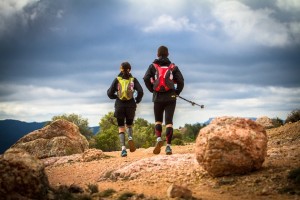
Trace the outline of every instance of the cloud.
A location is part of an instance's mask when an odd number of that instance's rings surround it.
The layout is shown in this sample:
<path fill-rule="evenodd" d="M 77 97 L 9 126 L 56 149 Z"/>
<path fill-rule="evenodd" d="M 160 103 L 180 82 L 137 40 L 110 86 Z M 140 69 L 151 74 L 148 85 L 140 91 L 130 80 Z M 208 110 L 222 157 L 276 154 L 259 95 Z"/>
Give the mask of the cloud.
<path fill-rule="evenodd" d="M 119 64 L 124 61 L 129 61 L 133 67 L 133 75 L 137 77 L 144 89 L 145 95 L 137 110 L 137 117 L 141 117 L 153 122 L 153 110 L 152 95 L 144 86 L 142 78 L 147 68 L 156 55 L 157 46 L 164 44 L 169 47 L 171 60 L 179 66 L 185 77 L 185 87 L 181 96 L 207 106 L 203 111 L 179 99 L 174 121 L 175 126 L 205 121 L 210 117 L 222 115 L 254 116 L 265 115 L 272 117 L 278 112 L 283 118 L 295 105 L 299 105 L 299 66 L 300 16 L 294 11 L 288 11 L 284 8 L 292 9 L 293 5 L 274 1 L 251 1 L 247 0 L 233 1 L 209 0 L 204 1 L 186 0 L 163 0 L 158 3 L 152 0 L 132 0 L 100 1 L 90 0 L 83 2 L 42 0 L 38 1 L 9 1 L 1 2 L 0 23 L 4 21 L 6 32 L 0 33 L 0 58 L 1 71 L 0 76 L 0 119 L 11 118 L 27 121 L 35 120 L 39 121 L 48 120 L 55 115 L 74 112 L 88 118 L 92 125 L 97 125 L 99 119 L 108 112 L 114 110 L 114 101 L 107 98 L 106 91 L 119 72 Z M 18 2 L 10 7 L 8 2 Z"/>
<path fill-rule="evenodd" d="M 127 17 L 131 18 L 131 20 L 143 22 L 147 20 L 152 19 L 163 14 L 170 15 L 174 16 L 179 15 L 179 16 L 183 13 L 190 1 L 189 2 L 185 0 L 162 0 L 158 2 L 154 2 L 151 0 L 138 0 L 140 1 L 132 0 L 127 0 L 128 4 Z"/>
<path fill-rule="evenodd" d="M 66 1 L 55 2 L 47 0 L 39 1 L 41 0 L 6 0 L 0 2 L 0 42 L 7 43 L 11 42 L 16 43 L 27 37 L 31 37 L 30 40 L 35 40 L 38 35 L 42 32 L 46 36 L 48 32 L 53 31 L 57 33 L 61 32 L 65 32 L 65 29 L 59 25 L 58 21 L 62 20 L 65 14 L 64 7 L 66 5 Z"/>
<path fill-rule="evenodd" d="M 292 36 L 294 41 L 299 44 L 300 44 L 300 22 L 292 22 L 288 24 L 290 32 Z"/>
<path fill-rule="evenodd" d="M 34 85 L 1 85 L 0 90 L 1 95 L 0 102 L 1 118 L 7 118 L 18 119 L 28 121 L 34 121 L 38 119 L 38 121 L 44 121 L 51 120 L 52 116 L 68 113 L 74 113 L 82 115 L 83 117 L 91 119 L 90 121 L 93 125 L 97 125 L 100 119 L 99 115 L 104 115 L 113 109 L 113 102 L 104 101 L 105 97 L 101 97 L 100 90 L 99 88 L 103 88 L 105 86 L 101 85 L 97 88 L 86 89 L 85 91 L 74 91 L 68 90 L 62 87 L 58 88 Z"/>
<path fill-rule="evenodd" d="M 213 14 L 219 22 L 222 27 L 227 35 L 234 41 L 238 43 L 249 43 L 254 42 L 257 44 L 270 47 L 279 47 L 287 45 L 291 43 L 289 36 L 288 30 L 286 26 L 277 21 L 271 17 L 273 11 L 269 9 L 261 9 L 253 10 L 249 7 L 239 2 L 235 1 L 226 1 L 215 5 L 217 6 L 213 9 Z"/>
<path fill-rule="evenodd" d="M 298 11 L 299 13 L 300 9 L 300 1 L 298 0 L 277 0 L 276 3 L 277 7 L 284 10 L 289 11 Z"/>
<path fill-rule="evenodd" d="M 184 125 L 180 123 L 181 120 L 186 122 L 188 118 L 191 123 L 202 122 L 206 121 L 208 118 L 222 116 L 226 115 L 244 117 L 258 117 L 267 115 L 268 117 L 273 118 L 278 117 L 282 119 L 285 119 L 288 113 L 298 107 L 300 100 L 300 88 L 272 87 L 274 86 L 265 87 L 242 83 L 238 84 L 199 83 L 198 85 L 190 84 L 189 87 L 198 88 L 197 90 L 193 89 L 191 93 L 186 90 L 185 89 L 181 95 L 185 98 L 200 104 L 204 104 L 205 108 L 201 110 L 196 106 L 192 106 L 188 103 L 178 98 L 175 116 L 176 124 Z"/>
<path fill-rule="evenodd" d="M 175 20 L 172 16 L 166 15 L 162 15 L 155 19 L 154 19 L 150 25 L 143 28 L 143 31 L 146 32 L 168 33 L 170 32 L 189 31 L 195 31 L 196 29 L 196 25 L 189 22 L 189 20 L 187 17 L 183 17 L 176 19 Z"/>
<path fill-rule="evenodd" d="M 11 30 L 15 26 L 25 26 L 28 22 L 34 15 L 29 14 L 29 15 L 24 12 L 24 9 L 27 7 L 39 1 L 37 0 L 6 0 L 0 2 L 0 38 L 4 36 L 9 34 Z"/>
<path fill-rule="evenodd" d="M 2 16 L 9 16 L 13 15 L 18 12 L 22 12 L 23 9 L 28 5 L 38 2 L 40 0 L 5 0 L 0 2 L 0 12 Z"/>

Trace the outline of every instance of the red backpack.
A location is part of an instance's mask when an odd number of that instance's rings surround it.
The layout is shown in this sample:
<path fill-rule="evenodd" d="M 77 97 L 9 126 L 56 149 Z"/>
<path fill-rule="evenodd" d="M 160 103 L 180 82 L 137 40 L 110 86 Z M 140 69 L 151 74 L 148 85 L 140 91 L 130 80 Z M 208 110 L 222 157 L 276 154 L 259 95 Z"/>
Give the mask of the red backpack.
<path fill-rule="evenodd" d="M 172 63 L 168 66 L 161 66 L 155 63 L 153 63 L 153 67 L 154 66 L 156 70 L 155 79 L 151 81 L 153 85 L 153 89 L 158 92 L 165 92 L 175 88 L 174 85 L 173 76 L 172 72 L 175 67 L 175 65 L 176 64 Z"/>

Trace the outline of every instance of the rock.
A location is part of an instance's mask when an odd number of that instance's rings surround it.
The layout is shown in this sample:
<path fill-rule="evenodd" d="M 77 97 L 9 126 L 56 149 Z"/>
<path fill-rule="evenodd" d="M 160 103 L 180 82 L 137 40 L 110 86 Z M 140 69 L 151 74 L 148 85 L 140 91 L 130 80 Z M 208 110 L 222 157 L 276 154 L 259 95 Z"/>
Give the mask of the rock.
<path fill-rule="evenodd" d="M 51 166 L 55 166 L 67 163 L 76 162 L 88 162 L 96 160 L 101 160 L 99 159 L 107 158 L 108 156 L 104 154 L 101 150 L 97 149 L 87 149 L 84 153 L 78 154 L 73 154 L 68 156 L 50 157 L 42 159 L 40 159 L 44 164 L 46 167 Z"/>
<path fill-rule="evenodd" d="M 106 155 L 104 154 L 102 150 L 96 149 L 89 149 L 85 151 L 82 155 L 82 161 L 85 162 L 90 162 L 90 161 L 103 159 Z"/>
<path fill-rule="evenodd" d="M 210 175 L 214 177 L 235 174 L 244 174 L 261 168 L 267 154 L 267 137 L 265 129 L 260 125 L 249 119 L 233 117 L 221 117 L 215 119 L 207 126 L 201 129 L 196 140 L 195 154 L 198 162 Z"/>
<path fill-rule="evenodd" d="M 112 172 L 110 168 L 109 171 L 110 169 L 110 176 L 106 178 L 109 178 L 113 180 L 120 179 L 132 180 L 135 179 L 140 176 L 143 172 L 147 171 L 148 172 L 156 172 L 167 170 L 171 168 L 175 169 L 179 169 L 183 167 L 189 166 L 189 168 L 193 168 L 193 166 L 197 167 L 198 164 L 195 158 L 195 154 L 174 154 L 172 155 L 160 155 L 148 158 L 141 159 L 131 163 L 131 164 L 126 165 L 119 167 L 120 168 Z M 159 174 L 155 174 L 156 179 L 157 178 L 161 175 L 158 173 Z M 99 178 L 101 179 L 106 177 L 106 175 L 104 175 L 104 177 Z M 178 175 L 175 176 L 178 177 Z"/>
<path fill-rule="evenodd" d="M 67 163 L 82 162 L 82 154 L 74 154 L 67 156 L 51 157 L 46 158 L 42 159 L 40 159 L 44 164 L 46 167 L 50 166 L 54 166 L 61 165 Z"/>
<path fill-rule="evenodd" d="M 174 184 L 171 184 L 167 190 L 167 196 L 170 198 L 179 198 L 188 199 L 192 199 L 192 191 L 185 187 Z"/>
<path fill-rule="evenodd" d="M 269 129 L 274 127 L 274 125 L 272 119 L 271 119 L 266 116 L 261 117 L 257 118 L 255 122 L 263 126 L 264 128 Z"/>
<path fill-rule="evenodd" d="M 43 128 L 32 132 L 26 135 L 17 141 L 11 148 L 20 148 L 25 150 L 29 153 L 41 159 L 42 158 L 71 155 L 73 154 L 82 153 L 89 148 L 88 142 L 84 136 L 79 132 L 79 128 L 74 124 L 68 121 L 61 119 L 55 121 Z"/>
<path fill-rule="evenodd" d="M 6 151 L 0 158 L 0 198 L 9 199 L 46 199 L 47 193 L 49 188 L 49 184 L 48 179 L 45 173 L 45 168 L 42 162 L 36 158 L 30 155 L 22 149 L 11 148 Z"/>

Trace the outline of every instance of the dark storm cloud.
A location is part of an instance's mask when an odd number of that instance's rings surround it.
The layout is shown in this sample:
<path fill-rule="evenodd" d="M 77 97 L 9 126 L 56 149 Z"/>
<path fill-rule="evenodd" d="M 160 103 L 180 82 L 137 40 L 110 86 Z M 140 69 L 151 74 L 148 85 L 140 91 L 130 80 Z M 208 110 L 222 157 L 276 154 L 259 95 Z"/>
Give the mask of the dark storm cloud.
<path fill-rule="evenodd" d="M 233 1 L 205 1 L 181 0 L 163 1 L 168 7 L 159 7 L 151 1 L 142 0 L 136 1 L 126 0 L 100 1 L 96 0 L 80 1 L 63 0 L 59 1 L 45 0 L 37 1 L 29 0 L 27 5 L 17 4 L 15 8 L 0 8 L 0 98 L 1 118 L 11 115 L 12 117 L 40 116 L 27 109 L 28 106 L 36 106 L 35 110 L 41 110 L 51 116 L 59 112 L 85 112 L 94 117 L 100 113 L 113 109 L 113 102 L 107 98 L 106 91 L 113 79 L 118 74 L 120 62 L 128 61 L 132 64 L 134 76 L 144 85 L 142 78 L 149 65 L 156 57 L 157 46 L 168 45 L 171 60 L 179 65 L 185 77 L 186 85 L 182 95 L 189 98 L 201 97 L 201 101 L 210 100 L 205 103 L 215 109 L 215 113 L 205 113 L 204 117 L 226 113 L 238 112 L 245 102 L 249 107 L 260 108 L 269 103 L 268 108 L 275 108 L 283 101 L 285 106 L 285 112 L 298 102 L 300 82 L 298 75 L 300 71 L 299 66 L 300 38 L 299 33 L 300 21 L 299 8 L 291 6 L 293 2 L 280 0 L 254 1 L 247 0 Z M 141 113 L 149 117 L 151 96 L 144 86 L 145 92 Z M 288 95 L 292 93 L 287 101 L 282 100 L 282 94 Z M 270 101 L 269 96 L 277 101 Z"/>
<path fill-rule="evenodd" d="M 93 60 L 104 59 L 117 59 L 121 54 L 117 49 L 116 43 L 121 42 L 119 37 L 129 33 L 122 31 L 122 24 L 116 21 L 115 13 L 118 13 L 119 5 L 114 6 L 114 0 L 107 3 L 100 1 L 89 1 L 89 3 L 78 3 L 74 4 L 68 1 L 52 2 L 54 1 L 41 1 L 24 9 L 24 15 L 28 16 L 34 13 L 35 18 L 31 20 L 29 18 L 26 26 L 16 26 L 8 37 L 2 37 L 0 41 L 1 44 L 0 49 L 0 64 L 2 67 L 1 80 L 9 79 L 30 78 L 37 76 L 46 77 L 56 76 L 58 71 L 59 75 L 78 73 L 85 70 L 96 70 L 100 65 L 89 63 Z M 104 62 L 100 69 L 105 71 L 111 67 Z"/>

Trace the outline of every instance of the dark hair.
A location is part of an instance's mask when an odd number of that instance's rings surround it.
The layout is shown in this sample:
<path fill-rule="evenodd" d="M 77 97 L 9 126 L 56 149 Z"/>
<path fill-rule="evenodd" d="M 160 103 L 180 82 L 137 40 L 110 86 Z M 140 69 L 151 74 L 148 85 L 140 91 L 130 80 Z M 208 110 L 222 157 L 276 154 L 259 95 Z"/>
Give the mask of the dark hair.
<path fill-rule="evenodd" d="M 168 57 L 169 53 L 168 52 L 168 48 L 164 46 L 160 46 L 157 51 L 157 56 L 160 57 Z"/>
<path fill-rule="evenodd" d="M 130 66 L 129 62 L 123 62 L 122 64 L 121 62 L 120 70 L 122 73 L 124 77 L 125 78 L 129 78 L 131 69 L 131 64 Z"/>

